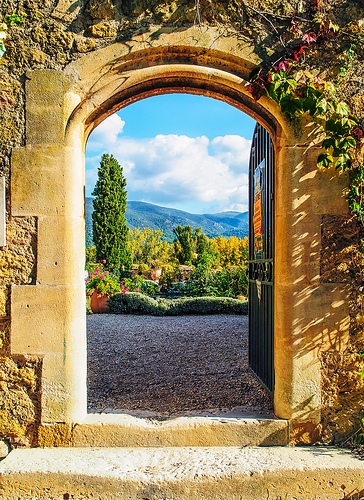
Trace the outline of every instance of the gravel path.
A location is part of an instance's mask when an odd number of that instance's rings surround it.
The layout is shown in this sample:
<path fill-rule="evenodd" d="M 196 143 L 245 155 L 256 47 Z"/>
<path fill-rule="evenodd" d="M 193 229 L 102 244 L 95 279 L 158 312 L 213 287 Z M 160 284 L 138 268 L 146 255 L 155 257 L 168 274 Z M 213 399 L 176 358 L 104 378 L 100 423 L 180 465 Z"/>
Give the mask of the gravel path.
<path fill-rule="evenodd" d="M 165 418 L 179 415 L 240 413 L 273 416 L 272 402 L 248 370 L 248 316 L 222 315 L 164 317 L 100 314 L 87 316 L 88 356 L 88 412 L 122 412 L 142 417 Z"/>

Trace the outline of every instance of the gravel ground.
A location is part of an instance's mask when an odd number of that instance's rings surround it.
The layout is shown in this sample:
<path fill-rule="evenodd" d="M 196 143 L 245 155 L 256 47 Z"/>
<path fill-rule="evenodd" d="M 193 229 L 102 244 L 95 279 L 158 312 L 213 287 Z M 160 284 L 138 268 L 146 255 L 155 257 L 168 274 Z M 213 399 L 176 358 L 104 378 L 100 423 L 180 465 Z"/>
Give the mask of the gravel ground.
<path fill-rule="evenodd" d="M 191 316 L 163 317 L 102 314 L 95 314 L 87 316 L 88 356 L 88 412 L 128 413 L 136 416 L 162 419 L 182 415 L 210 414 L 215 415 L 232 413 L 249 415 L 253 414 L 273 416 L 273 406 L 268 396 L 248 371 L 248 316 L 228 315 Z"/>

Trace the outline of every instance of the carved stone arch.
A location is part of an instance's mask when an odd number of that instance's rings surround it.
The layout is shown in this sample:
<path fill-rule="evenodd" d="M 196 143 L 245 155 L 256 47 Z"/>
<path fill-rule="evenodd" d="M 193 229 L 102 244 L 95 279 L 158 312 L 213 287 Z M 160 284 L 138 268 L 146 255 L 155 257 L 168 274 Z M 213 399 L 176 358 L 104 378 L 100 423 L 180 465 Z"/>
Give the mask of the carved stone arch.
<path fill-rule="evenodd" d="M 199 94 L 222 100 L 242 110 L 264 125 L 271 134 L 276 152 L 275 211 L 276 249 L 275 256 L 275 370 L 276 380 L 274 406 L 277 417 L 313 426 L 320 422 L 321 392 L 319 352 L 328 342 L 345 343 L 348 332 L 348 312 L 345 303 L 346 290 L 339 284 L 320 283 L 321 218 L 325 214 L 347 213 L 343 191 L 347 184 L 347 177 L 316 169 L 317 148 L 312 123 L 298 125 L 287 120 L 273 101 L 263 98 L 255 102 L 247 90 L 249 72 L 261 62 L 237 34 L 222 32 L 213 27 L 202 32 L 196 27 L 180 33 L 166 31 L 142 35 L 126 43 L 117 43 L 84 56 L 61 71 L 40 70 L 29 73 L 26 88 L 26 145 L 13 152 L 11 188 L 12 216 L 38 216 L 38 253 L 36 285 L 13 286 L 11 295 L 12 353 L 37 356 L 43 358 L 41 417 L 43 423 L 88 421 L 86 414 L 86 342 L 84 281 L 84 149 L 89 134 L 103 119 L 125 106 L 153 95 L 176 92 Z"/>

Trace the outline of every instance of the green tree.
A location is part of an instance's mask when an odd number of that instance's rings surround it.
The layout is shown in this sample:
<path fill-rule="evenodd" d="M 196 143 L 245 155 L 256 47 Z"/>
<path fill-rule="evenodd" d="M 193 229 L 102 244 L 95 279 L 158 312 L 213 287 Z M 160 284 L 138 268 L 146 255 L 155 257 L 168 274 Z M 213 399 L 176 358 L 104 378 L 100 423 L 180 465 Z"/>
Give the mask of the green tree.
<path fill-rule="evenodd" d="M 125 215 L 127 199 L 126 181 L 123 175 L 123 170 L 116 159 L 108 154 L 103 154 L 98 172 L 98 179 L 92 195 L 96 197 L 93 201 L 94 210 L 92 215 L 93 225 L 93 238 L 96 249 L 96 260 L 105 260 L 109 269 L 118 269 L 123 266 L 128 269 L 131 265 L 131 255 L 128 244 L 128 229 L 126 223 Z"/>
<path fill-rule="evenodd" d="M 183 227 L 184 226 L 178 225 L 173 231 L 176 237 L 173 243 L 173 251 L 174 255 L 182 265 L 189 265 L 193 263 L 199 263 L 201 259 L 205 262 L 205 257 L 209 259 L 213 263 L 216 259 L 216 251 L 212 242 L 205 234 L 201 232 L 201 227 L 197 228 L 193 231 L 192 227 L 188 225 Z"/>
<path fill-rule="evenodd" d="M 167 241 L 162 240 L 164 236 L 162 230 L 154 230 L 147 228 L 140 229 L 139 227 L 129 231 L 129 244 L 131 251 L 133 263 L 144 264 L 151 265 L 155 261 L 161 261 L 162 263 L 166 263 L 170 261 L 170 246 Z"/>
<path fill-rule="evenodd" d="M 178 260 L 180 264 L 185 265 L 191 264 L 193 257 L 195 246 L 195 241 L 196 239 L 191 226 L 183 226 L 179 225 L 172 230 L 176 237 L 173 243 L 173 251 Z"/>

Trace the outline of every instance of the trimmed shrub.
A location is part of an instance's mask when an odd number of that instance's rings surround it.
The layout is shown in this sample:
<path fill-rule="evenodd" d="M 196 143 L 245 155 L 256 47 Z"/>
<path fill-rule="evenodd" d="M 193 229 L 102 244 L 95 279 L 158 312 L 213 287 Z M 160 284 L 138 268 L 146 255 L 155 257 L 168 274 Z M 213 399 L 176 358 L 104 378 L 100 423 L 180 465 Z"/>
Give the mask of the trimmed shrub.
<path fill-rule="evenodd" d="M 161 316 L 163 315 L 212 314 L 248 314 L 248 302 L 230 298 L 222 297 L 184 297 L 172 300 L 160 298 L 154 299 L 143 294 L 135 292 L 118 293 L 109 299 L 109 305 L 110 313 L 119 314 L 145 314 Z"/>
<path fill-rule="evenodd" d="M 248 302 L 244 302 L 236 299 L 225 297 L 180 297 L 182 298 L 174 299 L 169 301 L 169 309 L 167 314 L 171 315 L 188 314 L 248 314 Z"/>

